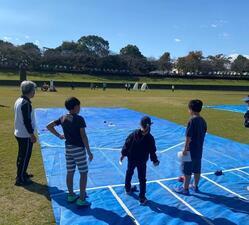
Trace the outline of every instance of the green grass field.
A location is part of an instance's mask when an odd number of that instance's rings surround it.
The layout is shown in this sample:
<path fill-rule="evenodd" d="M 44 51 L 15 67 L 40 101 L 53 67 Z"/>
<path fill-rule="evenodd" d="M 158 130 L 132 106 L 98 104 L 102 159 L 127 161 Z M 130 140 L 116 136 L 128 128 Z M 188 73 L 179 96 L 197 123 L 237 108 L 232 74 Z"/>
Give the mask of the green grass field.
<path fill-rule="evenodd" d="M 206 85 L 240 85 L 245 86 L 249 85 L 249 81 L 243 80 L 226 80 L 204 79 L 185 79 L 163 78 L 165 79 L 159 78 L 153 78 L 139 77 L 117 76 L 97 76 L 85 74 L 80 74 L 58 73 L 53 74 L 49 73 L 42 73 L 32 72 L 28 74 L 28 79 L 36 81 L 34 80 L 48 81 L 52 79 L 56 81 L 66 81 L 70 82 L 74 81 L 79 82 L 116 82 L 120 83 L 133 82 L 141 82 L 141 83 L 145 82 L 151 84 L 173 84 L 178 85 L 176 84 Z M 0 83 L 2 79 L 3 80 L 19 80 L 19 76 L 18 73 L 8 72 L 0 72 Z"/>
<path fill-rule="evenodd" d="M 18 225 L 19 224 L 54 224 L 53 214 L 46 187 L 46 182 L 39 145 L 35 144 L 30 166 L 30 170 L 35 176 L 33 180 L 39 185 L 29 187 L 29 190 L 21 187 L 17 187 L 13 185 L 15 180 L 17 145 L 13 135 L 13 105 L 16 99 L 19 95 L 19 89 L 16 87 L 0 87 L 0 98 L 1 124 L 0 135 L 1 139 L 0 144 L 0 169 L 1 173 L 0 194 L 0 203 L 1 207 L 0 214 L 0 224 Z M 187 110 L 187 104 L 190 99 L 195 98 L 199 98 L 203 100 L 206 105 L 223 104 L 242 104 L 241 99 L 249 93 L 241 92 L 225 92 L 205 91 L 177 91 L 174 93 L 164 90 L 151 90 L 147 92 L 126 92 L 123 90 L 108 90 L 104 92 L 101 90 L 91 91 L 88 89 L 81 89 L 71 90 L 68 88 L 59 88 L 58 93 L 38 92 L 33 100 L 33 107 L 63 107 L 64 99 L 69 96 L 77 96 L 81 101 L 83 106 L 114 106 L 125 107 L 143 112 L 181 124 L 185 125 L 189 117 Z M 204 109 L 203 114 L 208 123 L 208 132 L 217 135 L 237 141 L 249 144 L 248 131 L 243 126 L 243 118 L 242 114 Z"/>

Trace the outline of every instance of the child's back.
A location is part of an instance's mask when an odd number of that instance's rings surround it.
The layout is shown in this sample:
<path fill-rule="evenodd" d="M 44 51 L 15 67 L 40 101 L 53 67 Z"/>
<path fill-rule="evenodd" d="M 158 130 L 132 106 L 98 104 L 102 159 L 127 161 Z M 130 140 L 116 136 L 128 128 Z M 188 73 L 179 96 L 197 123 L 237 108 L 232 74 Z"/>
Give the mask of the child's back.
<path fill-rule="evenodd" d="M 200 159 L 202 158 L 203 146 L 204 141 L 206 132 L 207 132 L 207 126 L 206 122 L 203 117 L 199 116 L 194 116 L 189 120 L 186 132 L 186 136 L 191 138 L 191 141 L 189 145 L 189 150 L 191 154 L 191 158 L 194 159 Z"/>

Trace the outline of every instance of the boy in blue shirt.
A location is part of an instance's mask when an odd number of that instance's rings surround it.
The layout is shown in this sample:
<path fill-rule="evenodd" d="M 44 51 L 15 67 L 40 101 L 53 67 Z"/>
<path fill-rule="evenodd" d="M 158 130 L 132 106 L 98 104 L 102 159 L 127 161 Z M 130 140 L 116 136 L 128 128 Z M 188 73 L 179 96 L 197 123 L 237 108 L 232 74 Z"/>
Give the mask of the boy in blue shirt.
<path fill-rule="evenodd" d="M 87 136 L 85 130 L 86 124 L 84 119 L 82 116 L 78 115 L 80 111 L 80 101 L 74 97 L 70 97 L 65 102 L 65 106 L 69 113 L 63 116 L 56 120 L 51 122 L 47 125 L 47 129 L 56 136 L 61 139 L 65 139 L 65 145 L 66 151 L 65 151 L 67 171 L 67 176 L 66 181 L 69 193 L 68 196 L 68 202 L 71 203 L 75 201 L 78 206 L 89 206 L 90 204 L 86 199 L 86 190 L 87 180 L 88 166 L 86 153 L 87 153 L 90 161 L 94 158 L 90 150 Z M 73 188 L 73 180 L 76 164 L 78 168 L 80 173 L 80 195 L 79 197 L 74 193 Z M 61 134 L 56 131 L 55 126 L 59 126 L 57 125 L 61 125 L 63 129 L 64 135 Z"/>
<path fill-rule="evenodd" d="M 174 190 L 178 193 L 189 195 L 189 187 L 192 174 L 194 172 L 194 179 L 193 188 L 195 192 L 198 192 L 198 186 L 200 178 L 201 170 L 201 162 L 203 150 L 203 146 L 205 137 L 207 130 L 207 126 L 206 122 L 200 115 L 202 108 L 203 104 L 201 100 L 191 100 L 188 105 L 189 111 L 191 117 L 188 123 L 186 131 L 186 139 L 184 148 L 182 154 L 187 155 L 190 151 L 191 161 L 189 162 L 182 162 L 182 171 L 184 175 L 184 180 L 183 187 L 177 188 Z"/>

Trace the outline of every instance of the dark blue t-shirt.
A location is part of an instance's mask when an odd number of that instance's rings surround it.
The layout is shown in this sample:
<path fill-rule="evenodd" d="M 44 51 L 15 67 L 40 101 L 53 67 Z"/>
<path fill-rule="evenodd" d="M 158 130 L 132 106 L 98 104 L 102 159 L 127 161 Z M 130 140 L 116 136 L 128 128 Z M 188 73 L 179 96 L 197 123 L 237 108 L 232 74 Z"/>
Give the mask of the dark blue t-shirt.
<path fill-rule="evenodd" d="M 75 114 L 67 114 L 57 119 L 59 120 L 54 121 L 57 126 L 60 125 L 62 126 L 65 138 L 66 139 L 65 144 L 68 145 L 73 145 L 79 147 L 84 147 L 84 144 L 81 137 L 80 132 L 80 128 L 85 128 L 86 126 L 86 124 L 84 119 L 82 116 Z"/>
<path fill-rule="evenodd" d="M 207 131 L 207 126 L 206 122 L 202 117 L 198 116 L 195 116 L 191 118 L 188 123 L 186 132 L 186 136 L 191 138 L 191 143 L 190 141 L 189 149 L 191 156 L 192 159 L 201 159 L 202 157 L 203 150 L 203 146 L 205 135 Z"/>

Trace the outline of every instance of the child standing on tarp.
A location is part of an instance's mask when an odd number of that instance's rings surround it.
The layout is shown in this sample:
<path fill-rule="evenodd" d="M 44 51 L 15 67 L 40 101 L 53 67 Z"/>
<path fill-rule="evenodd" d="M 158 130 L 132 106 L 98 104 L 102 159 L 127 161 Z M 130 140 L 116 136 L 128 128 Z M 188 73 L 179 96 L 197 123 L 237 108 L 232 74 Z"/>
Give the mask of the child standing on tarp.
<path fill-rule="evenodd" d="M 70 204 L 76 201 L 77 206 L 90 206 L 90 203 L 86 199 L 86 191 L 88 168 L 87 158 L 86 153 L 88 156 L 90 161 L 94 158 L 90 150 L 87 136 L 85 130 L 86 124 L 84 119 L 82 116 L 78 115 L 80 111 L 80 101 L 74 97 L 70 97 L 65 102 L 65 106 L 69 113 L 63 116 L 56 120 L 51 122 L 47 125 L 47 129 L 56 136 L 61 139 L 65 139 L 65 152 L 67 171 L 67 176 L 66 181 L 69 193 L 67 199 Z M 76 165 L 77 165 L 80 175 L 80 196 L 76 195 L 73 190 L 73 179 L 75 171 Z M 61 125 L 63 129 L 64 135 L 62 135 L 56 131 L 55 126 L 59 126 L 57 125 Z"/>
<path fill-rule="evenodd" d="M 135 168 L 137 168 L 139 181 L 140 185 L 140 189 L 139 200 L 141 205 L 145 205 L 147 201 L 145 196 L 146 190 L 146 166 L 149 156 L 154 165 L 158 167 L 159 163 L 156 153 L 156 149 L 154 137 L 150 133 L 152 123 L 149 117 L 146 116 L 141 119 L 141 128 L 134 131 L 128 136 L 124 145 L 121 152 L 121 157 L 120 159 L 121 163 L 125 156 L 128 158 L 128 167 L 126 172 L 125 185 L 125 190 L 127 194 L 131 194 L 136 189 L 131 186 L 131 182 L 132 178 Z"/>
<path fill-rule="evenodd" d="M 189 187 L 192 174 L 194 172 L 194 182 L 192 186 L 194 191 L 198 193 L 198 186 L 200 178 L 201 170 L 201 165 L 203 149 L 204 140 L 207 130 L 207 125 L 205 120 L 201 117 L 200 113 L 202 109 L 203 104 L 201 100 L 191 100 L 188 105 L 189 111 L 191 118 L 188 123 L 186 131 L 186 137 L 185 146 L 182 153 L 183 156 L 190 154 L 190 160 L 186 161 L 182 161 L 182 171 L 184 175 L 184 181 L 183 186 L 175 189 L 176 192 L 182 194 L 189 195 Z"/>

